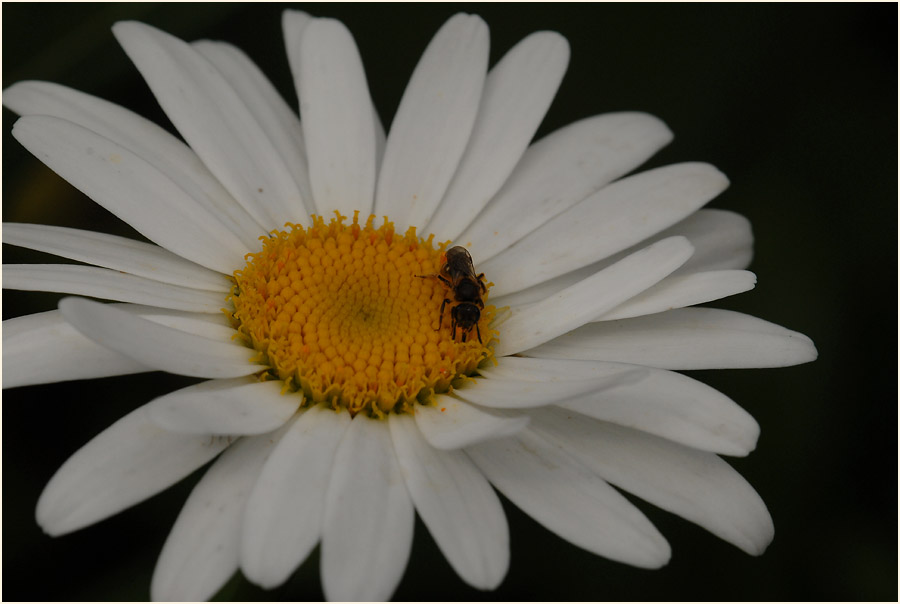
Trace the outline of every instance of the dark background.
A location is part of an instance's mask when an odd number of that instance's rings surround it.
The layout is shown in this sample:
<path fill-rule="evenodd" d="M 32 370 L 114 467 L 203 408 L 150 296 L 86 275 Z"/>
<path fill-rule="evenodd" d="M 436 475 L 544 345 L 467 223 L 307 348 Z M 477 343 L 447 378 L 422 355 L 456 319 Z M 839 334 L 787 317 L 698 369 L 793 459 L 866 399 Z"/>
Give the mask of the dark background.
<path fill-rule="evenodd" d="M 716 305 L 753 314 L 810 335 L 821 353 L 814 364 L 782 369 L 695 372 L 696 376 L 727 393 L 755 416 L 763 429 L 757 451 L 747 458 L 729 460 L 758 490 L 770 508 L 777 537 L 762 558 L 752 558 L 689 523 L 643 503 L 639 504 L 673 545 L 672 563 L 658 572 L 635 569 L 590 555 L 554 536 L 505 501 L 511 528 L 512 560 L 507 578 L 495 593 L 470 590 L 453 573 L 420 522 L 411 559 L 395 600 L 897 600 L 897 415 L 895 315 L 897 36 L 897 5 L 378 5 L 326 4 L 307 7 L 314 15 L 341 18 L 355 35 L 382 120 L 388 126 L 418 56 L 443 21 L 458 10 L 481 13 L 492 30 L 491 64 L 527 33 L 540 29 L 559 30 L 573 45 L 569 71 L 538 135 L 599 112 L 640 109 L 661 117 L 677 135 L 674 142 L 651 161 L 651 166 L 690 160 L 710 161 L 730 176 L 732 187 L 709 205 L 748 215 L 755 229 L 757 289 Z M 199 474 L 99 525 L 52 540 L 34 523 L 34 503 L 50 476 L 77 448 L 128 411 L 191 380 L 156 374 L 14 389 L 3 394 L 3 595 L 6 600 L 127 600 L 147 598 L 154 562 L 180 507 Z M 295 107 L 296 101 L 283 48 L 279 5 L 3 4 L 3 87 L 26 78 L 59 82 L 114 101 L 171 127 L 108 29 L 118 19 L 142 20 L 189 40 L 207 37 L 229 41 L 245 49 Z M 9 135 L 16 116 L 3 109 L 3 220 L 55 224 L 126 234 L 134 232 L 43 167 Z M 238 576 L 218 596 L 227 599 L 321 599 L 316 552 L 284 587 L 265 593 Z M 60 296 L 4 291 L 3 318 L 54 308 Z M 4 245 L 5 262 L 46 261 L 41 256 Z"/>

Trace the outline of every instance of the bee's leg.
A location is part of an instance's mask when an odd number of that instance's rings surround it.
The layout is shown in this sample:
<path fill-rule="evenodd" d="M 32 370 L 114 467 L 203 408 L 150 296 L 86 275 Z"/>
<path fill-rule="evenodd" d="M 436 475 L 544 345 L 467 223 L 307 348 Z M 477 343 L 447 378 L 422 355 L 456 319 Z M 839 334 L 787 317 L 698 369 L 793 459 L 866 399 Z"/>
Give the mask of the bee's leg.
<path fill-rule="evenodd" d="M 487 288 L 484 282 L 485 278 L 485 273 L 480 274 L 475 277 L 478 281 L 480 286 L 483 293 L 487 293 Z"/>
<path fill-rule="evenodd" d="M 440 310 L 439 317 L 439 324 L 438 331 L 440 330 L 445 307 L 448 302 L 449 304 L 450 300 L 446 298 L 445 298 L 442 303 Z"/>
<path fill-rule="evenodd" d="M 455 342 L 456 338 L 457 324 L 456 316 L 451 311 L 451 326 L 452 338 Z"/>
<path fill-rule="evenodd" d="M 476 323 L 475 325 L 479 343 L 481 343 L 483 344 L 480 334 L 480 330 L 478 324 Z"/>
<path fill-rule="evenodd" d="M 465 343 L 467 339 L 467 331 L 464 330 L 462 334 L 462 342 Z"/>
<path fill-rule="evenodd" d="M 436 273 L 431 274 L 415 275 L 415 277 L 420 278 L 426 279 L 430 278 L 440 280 L 447 288 L 452 288 L 451 282 L 441 275 Z"/>

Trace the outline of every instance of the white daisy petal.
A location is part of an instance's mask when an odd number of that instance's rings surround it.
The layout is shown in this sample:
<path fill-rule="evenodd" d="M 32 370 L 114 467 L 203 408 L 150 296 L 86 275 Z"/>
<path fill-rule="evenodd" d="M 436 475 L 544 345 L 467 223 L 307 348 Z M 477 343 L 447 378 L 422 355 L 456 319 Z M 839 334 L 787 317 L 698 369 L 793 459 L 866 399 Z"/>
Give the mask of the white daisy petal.
<path fill-rule="evenodd" d="M 681 235 L 687 237 L 695 247 L 695 253 L 690 260 L 678 270 L 676 274 L 729 269 L 745 269 L 749 266 L 753 256 L 753 245 L 754 241 L 750 223 L 746 217 L 730 211 L 717 209 L 702 209 L 656 236 L 659 237 Z"/>
<path fill-rule="evenodd" d="M 87 379 L 152 371 L 154 369 L 102 346 L 83 335 L 63 319 L 58 310 L 4 320 L 2 330 L 3 366 L 3 388 L 7 388 L 80 379 Z"/>
<path fill-rule="evenodd" d="M 180 187 L 195 204 L 205 209 L 207 219 L 236 235 L 248 249 L 255 249 L 257 238 L 266 232 L 231 196 L 190 147 L 156 124 L 118 105 L 66 87 L 48 82 L 28 81 L 16 83 L 3 91 L 3 104 L 21 115 L 45 115 L 57 117 L 76 124 L 114 142 L 147 161 Z"/>
<path fill-rule="evenodd" d="M 528 356 L 537 357 L 616 361 L 669 369 L 691 370 L 703 369 L 781 367 L 809 362 L 817 358 L 816 348 L 807 336 L 745 314 L 713 308 L 685 308 L 638 318 L 590 323 L 527 352 Z"/>
<path fill-rule="evenodd" d="M 514 307 L 536 302 L 548 297 L 615 263 L 650 244 L 672 236 L 685 236 L 696 249 L 690 259 L 674 272 L 673 276 L 716 270 L 743 269 L 749 266 L 753 251 L 753 238 L 749 221 L 739 214 L 717 209 L 702 209 L 687 218 L 647 239 L 604 259 L 522 290 L 491 299 L 497 307 L 508 306 Z"/>
<path fill-rule="evenodd" d="M 241 550 L 241 569 L 250 580 L 265 588 L 272 588 L 284 582 L 321 539 L 325 507 L 325 494 L 333 468 L 337 448 L 341 438 L 351 422 L 349 413 L 343 411 L 337 412 L 322 405 L 307 410 L 292 426 L 263 468 L 248 500 L 242 527 Z"/>
<path fill-rule="evenodd" d="M 251 377 L 211 380 L 181 389 L 153 400 L 149 410 L 150 418 L 164 429 L 180 433 L 242 435 L 262 434 L 277 429 L 292 417 L 304 399 L 300 393 L 282 395 L 283 382 L 277 381 L 261 382 Z"/>
<path fill-rule="evenodd" d="M 546 223 L 499 254 L 479 265 L 479 269 L 490 275 L 502 276 L 497 285 L 496 295 L 520 290 L 596 261 L 622 250 L 681 220 L 698 209 L 726 188 L 728 181 L 718 170 L 706 164 L 688 163 L 662 167 L 623 179 L 602 189 Z"/>
<path fill-rule="evenodd" d="M 573 123 L 548 135 L 528 148 L 505 184 L 490 203 L 455 241 L 470 247 L 473 254 L 481 263 L 502 251 L 558 214 L 566 210 L 607 184 L 636 168 L 672 139 L 672 134 L 660 120 L 647 114 L 628 112 L 599 115 Z"/>
<path fill-rule="evenodd" d="M 622 378 L 627 377 L 616 384 L 617 387 L 640 382 L 648 376 L 643 372 L 650 369 L 641 366 L 591 361 L 545 358 L 513 357 L 499 358 L 497 364 L 483 369 L 479 369 L 479 373 L 490 378 L 511 381 L 519 381 L 549 383 L 561 385 L 573 380 L 612 379 L 617 376 Z M 637 370 L 629 374 L 628 369 Z"/>
<path fill-rule="evenodd" d="M 284 11 L 282 18 L 282 25 L 288 57 L 298 97 L 300 88 L 299 84 L 300 60 L 301 53 L 300 47 L 306 25 L 313 19 L 310 15 L 302 11 L 288 9 Z M 375 158 L 376 174 L 380 167 L 386 143 L 386 136 L 384 128 L 373 102 L 372 106 L 373 122 L 375 130 Z"/>
<path fill-rule="evenodd" d="M 513 437 L 491 441 L 470 447 L 466 451 L 492 484 L 518 507 L 547 528 L 568 541 L 595 554 L 643 568 L 657 568 L 667 563 L 670 556 L 669 544 L 643 514 L 615 490 L 580 462 L 528 428 Z"/>
<path fill-rule="evenodd" d="M 537 381 L 511 380 L 495 375 L 489 370 L 481 370 L 486 379 L 477 379 L 474 384 L 467 384 L 453 391 L 454 395 L 471 403 L 494 408 L 529 408 L 552 404 L 572 398 L 579 398 L 588 393 L 601 393 L 607 389 L 611 389 L 643 379 L 645 373 L 643 368 L 623 365 L 616 367 L 610 365 L 605 375 L 586 379 L 576 379 Z"/>
<path fill-rule="evenodd" d="M 109 305 L 163 326 L 212 340 L 231 341 L 237 333 L 231 326 L 229 320 L 224 313 L 208 314 L 193 313 L 167 309 L 131 304 L 109 304 Z"/>
<path fill-rule="evenodd" d="M 103 346 L 85 336 L 66 321 L 58 310 L 55 310 L 6 320 L 3 324 L 4 369 L 3 376 L 3 388 L 153 371 L 156 367 L 151 367 Z M 224 315 L 199 314 L 128 304 L 110 304 L 115 307 L 162 325 L 204 337 L 218 339 L 228 339 L 235 331 L 228 326 Z"/>
<path fill-rule="evenodd" d="M 722 454 L 741 456 L 749 454 L 755 447 L 759 434 L 759 426 L 752 416 L 723 394 L 704 384 L 681 374 L 665 370 L 643 367 L 642 378 L 599 392 L 593 392 L 554 403 L 559 407 L 598 419 L 643 431 L 695 448 Z M 598 368 L 626 368 L 635 366 L 596 361 Z"/>
<path fill-rule="evenodd" d="M 115 303 L 104 305 L 113 307 L 149 321 L 184 333 L 218 341 L 231 341 L 236 334 L 224 313 L 210 314 L 202 314 L 131 304 L 120 304 Z"/>
<path fill-rule="evenodd" d="M 414 509 L 395 455 L 387 422 L 357 413 L 339 444 L 326 496 L 321 557 L 321 577 L 326 598 L 333 601 L 386 601 L 394 591 L 403 574 L 411 549 L 414 524 Z"/>
<path fill-rule="evenodd" d="M 491 381 L 496 379 L 543 384 L 563 384 L 623 373 L 629 369 L 635 370 L 632 380 L 624 380 L 610 388 L 558 401 L 554 405 L 592 417 L 661 436 L 692 447 L 730 455 L 745 455 L 754 449 L 759 433 L 759 426 L 751 416 L 725 395 L 702 383 L 674 372 L 647 367 L 607 362 L 515 357 L 505 357 L 498 360 L 497 366 L 479 371 Z"/>
<path fill-rule="evenodd" d="M 79 298 L 66 298 L 61 301 L 59 307 L 64 318 L 82 333 L 100 344 L 156 369 L 182 375 L 211 378 L 224 378 L 245 376 L 260 371 L 264 366 L 252 363 L 251 358 L 256 355 L 254 351 L 226 340 L 216 340 L 188 333 L 147 320 L 118 308 Z"/>
<path fill-rule="evenodd" d="M 50 535 L 56 536 L 82 528 L 111 516 L 169 487 L 212 459 L 229 444 L 227 439 L 200 435 L 175 434 L 162 429 L 149 419 L 146 404 L 122 418 L 90 441 L 65 462 L 51 479 L 38 500 L 36 515 L 38 524 Z"/>
<path fill-rule="evenodd" d="M 477 16 L 458 14 L 449 19 L 434 37 L 416 67 L 401 101 L 390 130 L 376 189 L 375 215 L 387 215 L 395 222 L 397 232 L 404 233 L 408 225 L 425 225 L 441 200 L 465 150 L 478 110 L 487 69 L 489 39 L 487 25 Z"/>
<path fill-rule="evenodd" d="M 229 274 L 242 263 L 246 248 L 237 236 L 221 227 L 220 223 L 209 220 L 209 213 L 193 201 L 185 191 L 146 160 L 112 141 L 70 122 L 49 116 L 26 116 L 18 120 L 12 129 L 14 137 L 50 168 L 99 204 L 115 214 L 151 240 L 185 258 L 210 269 Z"/>
<path fill-rule="evenodd" d="M 595 320 L 602 321 L 629 318 L 657 313 L 720 299 L 753 289 L 756 283 L 756 275 L 749 271 L 737 270 L 721 270 L 679 275 L 671 275 L 645 291 L 599 316 Z"/>
<path fill-rule="evenodd" d="M 627 257 L 613 265 L 547 299 L 527 307 L 513 309 L 511 317 L 503 323 L 503 336 L 495 348 L 496 356 L 506 356 L 526 350 L 557 337 L 612 309 L 655 284 L 675 270 L 689 258 L 694 249 L 684 237 L 673 237 L 656 243 Z"/>
<path fill-rule="evenodd" d="M 3 223 L 3 243 L 28 248 L 135 275 L 164 283 L 217 292 L 224 294 L 230 291 L 232 282 L 223 275 L 187 261 L 163 248 L 126 238 L 90 231 L 36 224 Z"/>
<path fill-rule="evenodd" d="M 500 417 L 450 396 L 444 395 L 435 395 L 435 405 L 417 405 L 415 415 L 417 426 L 430 445 L 438 449 L 451 450 L 466 447 L 483 441 L 512 435 L 523 429 L 529 422 L 528 416 Z"/>
<path fill-rule="evenodd" d="M 154 571 L 151 583 L 151 599 L 155 601 L 208 601 L 237 570 L 241 543 L 241 520 L 247 499 L 263 464 L 283 435 L 283 429 L 269 434 L 241 439 L 229 447 L 204 475 L 194 488 L 184 505 L 166 541 Z"/>
<path fill-rule="evenodd" d="M 326 217 L 336 210 L 348 216 L 358 209 L 364 220 L 371 212 L 375 183 L 375 130 L 372 104 L 360 55 L 352 36 L 343 24 L 333 19 L 314 19 L 304 29 L 300 46 L 298 90 L 309 158 L 310 179 L 318 213 Z"/>
<path fill-rule="evenodd" d="M 538 359 L 523 357 L 510 356 L 497 359 L 497 364 L 478 370 L 482 375 L 493 378 L 522 381 L 542 382 L 562 384 L 573 379 L 605 378 L 616 374 L 615 368 L 589 361 L 577 361 L 554 359 Z"/>
<path fill-rule="evenodd" d="M 504 183 L 521 157 L 538 127 L 555 95 L 566 69 L 569 57 L 569 46 L 565 38 L 555 32 L 537 32 L 527 37 L 509 51 L 488 74 L 477 118 L 463 158 L 437 211 L 422 231 L 440 233 L 439 239 L 456 237 L 487 204 Z"/>
<path fill-rule="evenodd" d="M 138 22 L 118 22 L 113 27 L 113 33 L 143 76 L 170 120 L 215 176 L 244 208 L 267 229 L 282 227 L 287 222 L 294 222 L 303 217 L 304 201 L 290 170 L 262 126 L 235 90 L 212 64 L 188 44 L 164 32 Z"/>
<path fill-rule="evenodd" d="M 191 45 L 219 70 L 250 111 L 288 169 L 300 193 L 307 211 L 312 212 L 311 202 L 312 196 L 309 180 L 303 130 L 297 116 L 267 78 L 245 53 L 231 44 L 202 40 Z"/>
<path fill-rule="evenodd" d="M 774 528 L 766 506 L 752 487 L 734 470 L 716 455 L 695 450 L 643 433 L 603 422 L 587 420 L 559 410 L 543 409 L 533 414 L 533 429 L 561 446 L 598 474 L 623 489 L 699 525 L 750 554 L 760 555 L 772 540 Z"/>
<path fill-rule="evenodd" d="M 408 415 L 391 414 L 389 424 L 398 460 L 415 507 L 439 548 L 458 575 L 469 584 L 479 589 L 496 589 L 508 570 L 510 552 L 508 528 L 500 501 L 486 479 L 462 451 L 438 451 L 427 443 L 417 427 L 414 419 Z"/>
<path fill-rule="evenodd" d="M 490 300 L 491 304 L 498 308 L 508 307 L 513 308 L 526 307 L 556 295 L 574 285 L 581 282 L 614 263 L 600 261 L 521 290 L 498 296 L 492 296 Z M 639 245 L 634 248 L 640 249 Z"/>
<path fill-rule="evenodd" d="M 282 14 L 282 30 L 291 71 L 294 77 L 295 83 L 299 82 L 299 72 L 300 50 L 303 32 L 306 27 L 313 18 L 307 13 L 299 10 L 287 9 Z M 299 99 L 299 88 L 297 91 Z"/>
<path fill-rule="evenodd" d="M 382 122 L 373 103 L 372 111 L 373 113 L 373 120 L 375 131 L 375 161 L 376 175 L 380 173 L 386 146 L 386 142 L 387 136 Z"/>
<path fill-rule="evenodd" d="M 167 308 L 204 313 L 220 313 L 225 305 L 224 294 L 164 283 L 104 268 L 66 264 L 3 264 L 3 289 L 55 292 L 82 295 L 103 299 L 137 303 Z"/>

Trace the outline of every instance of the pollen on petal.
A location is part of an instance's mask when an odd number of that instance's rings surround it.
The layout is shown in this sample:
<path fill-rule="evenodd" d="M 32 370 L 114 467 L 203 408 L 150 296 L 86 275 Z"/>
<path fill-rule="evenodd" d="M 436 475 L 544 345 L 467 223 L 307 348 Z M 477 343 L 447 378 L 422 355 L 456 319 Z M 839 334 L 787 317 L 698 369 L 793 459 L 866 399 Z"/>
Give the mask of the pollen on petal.
<path fill-rule="evenodd" d="M 310 403 L 328 402 L 335 406 L 379 417 L 390 411 L 409 412 L 414 402 L 428 403 L 435 393 L 447 392 L 455 379 L 473 373 L 481 362 L 491 357 L 495 334 L 489 326 L 497 310 L 492 305 L 485 306 L 475 328 L 464 338 L 451 332 L 450 314 L 455 301 L 451 285 L 439 277 L 447 244 L 434 245 L 432 235 L 425 239 L 417 236 L 414 226 L 399 236 L 386 216 L 378 229 L 373 215 L 361 226 L 356 212 L 351 224 L 345 224 L 346 218 L 338 214 L 329 221 L 314 215 L 311 227 L 290 224 L 264 238 L 262 251 L 247 256 L 247 265 L 234 273 L 235 283 L 230 297 L 235 309 L 231 316 L 236 329 L 264 358 L 273 377 L 282 380 L 290 391 L 301 390 Z"/>

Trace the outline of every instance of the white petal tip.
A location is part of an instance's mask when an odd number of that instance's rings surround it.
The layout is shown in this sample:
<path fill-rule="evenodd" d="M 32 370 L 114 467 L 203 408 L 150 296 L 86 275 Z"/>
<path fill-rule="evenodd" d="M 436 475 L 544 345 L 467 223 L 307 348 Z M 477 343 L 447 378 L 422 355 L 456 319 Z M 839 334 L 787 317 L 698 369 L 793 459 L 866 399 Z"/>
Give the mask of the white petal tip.
<path fill-rule="evenodd" d="M 672 550 L 669 544 L 661 535 L 657 535 L 656 537 L 649 541 L 642 544 L 635 544 L 633 553 L 630 555 L 617 560 L 631 566 L 653 570 L 661 568 L 667 565 L 671 559 Z"/>
<path fill-rule="evenodd" d="M 792 354 L 785 354 L 782 362 L 777 365 L 784 367 L 803 364 L 815 361 L 818 357 L 818 351 L 813 341 L 807 336 L 801 333 L 790 330 L 786 330 L 787 346 L 790 347 Z"/>
<path fill-rule="evenodd" d="M 134 32 L 144 29 L 144 30 L 152 28 L 138 21 L 128 20 L 115 22 L 111 28 L 111 29 L 115 37 L 121 42 L 121 37 L 129 35 Z"/>
<path fill-rule="evenodd" d="M 817 360 L 818 356 L 818 351 L 814 343 L 811 339 L 806 336 L 802 334 L 798 334 L 805 340 L 807 345 L 806 349 L 807 359 L 800 362 L 811 362 Z"/>
<path fill-rule="evenodd" d="M 58 537 L 75 531 L 82 527 L 79 525 L 73 525 L 68 519 L 65 514 L 61 512 L 59 505 L 51 505 L 50 501 L 42 495 L 38 501 L 35 516 L 36 523 L 40 526 L 44 533 L 51 537 Z"/>
<path fill-rule="evenodd" d="M 659 548 L 648 557 L 645 568 L 654 569 L 662 568 L 670 562 L 672 551 L 670 546 L 667 541 L 663 540 L 659 545 Z"/>
<path fill-rule="evenodd" d="M 714 428 L 714 435 L 718 437 L 718 447 L 712 450 L 721 455 L 735 457 L 745 457 L 756 449 L 761 430 L 755 419 L 750 415 L 746 413 L 739 417 L 733 418 L 727 426 L 723 426 L 721 430 Z"/>
<path fill-rule="evenodd" d="M 242 564 L 240 569 L 246 578 L 256 585 L 264 589 L 269 590 L 277 588 L 287 580 L 288 576 L 282 576 L 273 574 L 268 568 L 252 566 L 253 565 Z"/>
<path fill-rule="evenodd" d="M 717 168 L 711 165 L 705 164 L 709 167 L 710 180 L 718 183 L 718 184 L 723 190 L 730 185 L 730 181 L 726 175 Z"/>
<path fill-rule="evenodd" d="M 170 602 L 187 601 L 195 599 L 184 595 L 177 595 L 177 587 L 170 585 L 164 585 L 156 580 L 156 574 L 153 575 L 150 588 L 151 601 L 158 602 Z"/>
<path fill-rule="evenodd" d="M 737 438 L 730 443 L 730 448 L 723 446 L 721 453 L 722 455 L 736 457 L 746 457 L 756 449 L 759 435 L 759 429 L 758 426 L 755 432 L 749 432 L 741 438 Z"/>
<path fill-rule="evenodd" d="M 717 168 L 711 164 L 700 162 L 685 162 L 681 164 L 673 164 L 672 167 L 679 166 L 683 171 L 682 176 L 688 179 L 687 182 L 690 182 L 697 191 L 698 195 L 705 196 L 711 199 L 729 187 L 730 181 L 726 175 Z"/>
<path fill-rule="evenodd" d="M 767 524 L 763 526 L 759 534 L 746 537 L 747 541 L 743 543 L 735 543 L 736 546 L 744 552 L 752 556 L 760 556 L 765 553 L 774 538 L 774 526 L 769 518 Z"/>
<path fill-rule="evenodd" d="M 282 20 L 289 19 L 310 19 L 311 15 L 304 11 L 293 9 L 286 9 L 282 15 Z"/>
<path fill-rule="evenodd" d="M 32 82 L 28 81 L 21 81 L 13 84 L 2 90 L 2 105 L 21 115 L 20 111 L 16 110 L 17 105 L 19 105 L 19 99 L 24 90 L 27 96 L 27 90 Z"/>
<path fill-rule="evenodd" d="M 659 118 L 658 117 L 648 113 L 636 112 L 648 125 L 652 124 L 656 127 L 659 138 L 659 143 L 661 147 L 668 144 L 674 139 L 674 134 L 664 121 Z"/>
<path fill-rule="evenodd" d="M 555 53 L 559 53 L 561 59 L 567 63 L 570 56 L 570 45 L 567 39 L 560 32 L 544 30 L 535 32 L 526 37 L 526 40 L 542 43 L 545 47 L 546 54 Z"/>
<path fill-rule="evenodd" d="M 37 523 L 46 535 L 53 537 L 58 537 L 66 534 L 71 531 L 63 529 L 63 528 L 54 526 L 51 522 L 46 519 L 37 519 Z"/>

